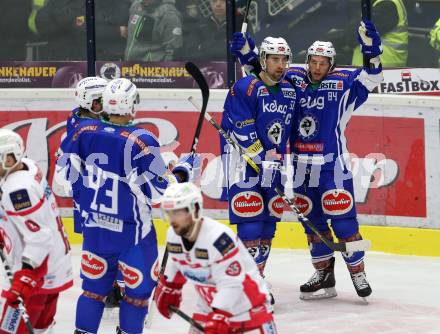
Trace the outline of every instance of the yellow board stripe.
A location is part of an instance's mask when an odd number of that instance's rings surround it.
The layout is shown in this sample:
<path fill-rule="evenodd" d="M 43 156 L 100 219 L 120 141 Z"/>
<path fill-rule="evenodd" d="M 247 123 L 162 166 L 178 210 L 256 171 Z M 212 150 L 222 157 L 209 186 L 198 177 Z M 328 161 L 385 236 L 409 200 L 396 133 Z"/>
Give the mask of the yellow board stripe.
<path fill-rule="evenodd" d="M 440 256 L 440 230 L 415 228 L 375 226 L 361 226 L 360 229 L 364 238 L 372 241 L 372 250 L 377 251 L 405 255 L 434 256 Z M 278 248 L 301 249 L 307 249 L 307 243 L 302 226 L 298 223 L 282 222 L 278 224 L 275 238 L 273 243 L 273 247 Z M 73 232 L 73 218 L 63 218 L 64 225 L 69 237 L 69 241 L 73 244 L 81 244 L 82 240 L 82 236 Z M 154 221 L 160 245 L 164 245 L 165 236 L 168 225 L 164 224 L 161 220 L 155 219 Z M 228 220 L 223 220 L 222 223 L 228 224 Z M 234 226 L 231 227 L 235 230 Z"/>

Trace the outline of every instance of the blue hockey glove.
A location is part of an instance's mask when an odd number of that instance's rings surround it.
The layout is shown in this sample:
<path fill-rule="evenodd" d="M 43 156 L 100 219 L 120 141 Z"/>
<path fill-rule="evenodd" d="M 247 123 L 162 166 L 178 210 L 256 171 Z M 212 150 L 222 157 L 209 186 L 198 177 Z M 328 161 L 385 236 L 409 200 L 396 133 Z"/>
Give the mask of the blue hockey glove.
<path fill-rule="evenodd" d="M 245 37 L 241 32 L 234 32 L 230 47 L 232 53 L 236 57 L 237 57 L 242 65 L 250 65 L 258 59 L 258 50 L 255 46 L 255 44 L 248 33 L 245 33 Z"/>
<path fill-rule="evenodd" d="M 367 19 L 363 19 L 358 29 L 358 33 L 357 37 L 360 44 L 361 50 L 363 54 L 369 58 L 373 58 L 379 56 L 383 51 L 382 45 L 381 41 L 380 36 L 373 23 Z"/>
<path fill-rule="evenodd" d="M 178 161 L 174 167 L 172 171 L 178 179 L 179 183 L 184 182 L 195 182 L 200 175 L 201 160 L 201 156 L 198 154 L 189 154 L 181 156 Z"/>

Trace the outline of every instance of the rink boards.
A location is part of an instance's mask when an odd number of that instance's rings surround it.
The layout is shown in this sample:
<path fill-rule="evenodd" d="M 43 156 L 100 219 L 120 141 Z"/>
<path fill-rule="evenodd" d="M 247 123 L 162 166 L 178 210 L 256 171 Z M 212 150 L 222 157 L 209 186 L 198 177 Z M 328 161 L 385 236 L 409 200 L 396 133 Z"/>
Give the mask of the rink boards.
<path fill-rule="evenodd" d="M 346 131 L 348 146 L 351 156 L 355 187 L 355 194 L 362 231 L 365 237 L 373 240 L 373 249 L 401 254 L 440 255 L 437 245 L 440 239 L 440 99 L 435 97 L 371 95 L 367 103 L 355 112 Z M 55 153 L 64 132 L 65 120 L 71 109 L 75 107 L 72 89 L 24 90 L 0 90 L 0 127 L 7 127 L 18 131 L 26 139 L 27 155 L 38 162 L 47 175 L 65 216 L 71 216 L 71 199 L 61 196 L 60 186 L 52 181 Z M 166 161 L 172 160 L 189 151 L 198 115 L 186 98 L 192 95 L 198 99 L 201 93 L 197 90 L 141 90 L 141 104 L 137 115 L 138 123 L 155 133 L 163 146 L 163 155 Z M 203 127 L 198 150 L 206 160 L 202 176 L 202 189 L 205 195 L 205 206 L 210 216 L 220 219 L 227 219 L 227 203 L 219 201 L 222 183 L 218 134 L 207 122 Z M 275 247 L 306 248 L 302 227 L 297 223 L 280 223 L 275 242 Z M 208 110 L 217 120 L 221 119 L 222 105 L 227 92 L 223 90 L 212 90 Z M 296 221 L 295 216 L 287 210 L 282 221 Z M 164 224 L 156 224 L 160 237 L 164 232 Z M 293 175 L 292 170 L 288 169 L 286 174 Z M 71 236 L 74 242 L 78 241 L 77 237 Z"/>

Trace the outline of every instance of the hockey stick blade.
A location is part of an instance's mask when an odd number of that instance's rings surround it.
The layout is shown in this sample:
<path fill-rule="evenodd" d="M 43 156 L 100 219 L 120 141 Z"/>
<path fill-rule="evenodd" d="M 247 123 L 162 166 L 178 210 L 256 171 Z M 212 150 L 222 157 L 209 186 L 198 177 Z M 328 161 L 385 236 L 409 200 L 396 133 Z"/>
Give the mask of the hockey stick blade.
<path fill-rule="evenodd" d="M 205 78 L 198 67 L 192 62 L 188 62 L 185 64 L 185 68 L 187 71 L 193 78 L 195 80 L 201 91 L 203 101 L 201 111 L 200 109 L 200 114 L 197 125 L 196 130 L 191 148 L 191 154 L 195 154 L 198 144 L 200 134 L 203 123 L 204 115 L 205 114 L 209 98 L 209 87 L 207 83 Z"/>
<path fill-rule="evenodd" d="M 335 243 L 324 236 L 315 226 L 310 220 L 303 215 L 293 202 L 287 195 L 276 186 L 275 190 L 278 194 L 289 206 L 297 215 L 299 220 L 306 225 L 330 248 L 334 251 L 345 252 L 364 251 L 370 248 L 371 244 L 370 240 L 361 240 L 350 242 L 345 242 Z M 259 174 L 261 170 L 251 157 L 247 155 L 243 148 L 230 137 L 212 117 L 209 113 L 205 113 L 205 118 L 212 124 L 228 143 L 232 145 L 252 168 Z M 188 99 L 198 111 L 200 107 L 196 102 L 193 97 L 189 97 Z"/>
<path fill-rule="evenodd" d="M 198 330 L 203 333 L 204 331 L 204 327 L 182 311 L 178 308 L 173 305 L 171 305 L 168 309 L 174 313 L 175 313 L 190 324 L 190 325 Z"/>

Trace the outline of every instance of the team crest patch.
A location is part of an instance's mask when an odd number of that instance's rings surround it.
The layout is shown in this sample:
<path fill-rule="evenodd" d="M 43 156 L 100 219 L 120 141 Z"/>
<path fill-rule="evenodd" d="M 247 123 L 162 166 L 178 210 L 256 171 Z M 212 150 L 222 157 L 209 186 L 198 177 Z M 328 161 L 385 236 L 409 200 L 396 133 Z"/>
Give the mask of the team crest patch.
<path fill-rule="evenodd" d="M 209 258 L 208 254 L 208 250 L 207 249 L 203 249 L 197 248 L 195 250 L 195 257 L 201 259 L 207 259 Z"/>
<path fill-rule="evenodd" d="M 225 255 L 232 250 L 235 246 L 234 242 L 228 234 L 224 232 L 214 243 L 214 247 L 223 255 Z"/>
<path fill-rule="evenodd" d="M 239 275 L 241 272 L 241 266 L 239 262 L 237 261 L 233 261 L 228 267 L 225 272 L 227 275 L 232 276 L 234 277 Z"/>
<path fill-rule="evenodd" d="M 299 130 L 299 134 L 302 139 L 307 141 L 312 139 L 315 138 L 319 131 L 319 123 L 317 119 L 312 115 L 305 115 L 300 121 Z"/>
<path fill-rule="evenodd" d="M 40 230 L 40 226 L 35 222 L 31 220 L 26 220 L 25 223 L 26 227 L 32 232 L 38 232 Z"/>
<path fill-rule="evenodd" d="M 14 192 L 10 193 L 10 198 L 14 208 L 17 211 L 29 208 L 32 206 L 29 195 L 26 189 L 21 189 Z"/>
<path fill-rule="evenodd" d="M 183 253 L 183 250 L 181 245 L 180 244 L 172 243 L 167 243 L 167 248 L 170 253 L 176 253 L 174 254 Z"/>

